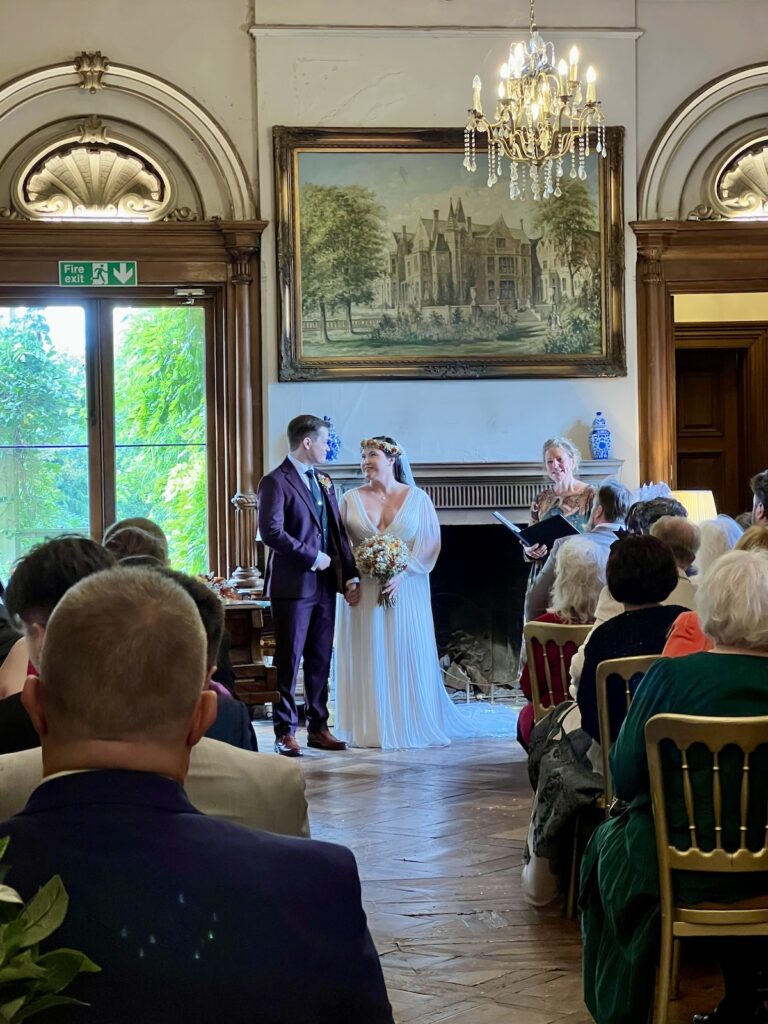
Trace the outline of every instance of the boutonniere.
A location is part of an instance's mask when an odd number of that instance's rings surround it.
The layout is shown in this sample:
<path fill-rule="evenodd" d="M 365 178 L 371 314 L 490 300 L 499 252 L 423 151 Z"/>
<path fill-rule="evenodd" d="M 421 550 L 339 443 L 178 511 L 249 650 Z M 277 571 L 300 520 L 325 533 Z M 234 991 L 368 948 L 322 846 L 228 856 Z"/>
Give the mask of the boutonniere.
<path fill-rule="evenodd" d="M 316 474 L 319 481 L 321 485 L 326 492 L 330 494 L 333 490 L 333 485 L 331 479 L 327 475 L 321 474 Z"/>

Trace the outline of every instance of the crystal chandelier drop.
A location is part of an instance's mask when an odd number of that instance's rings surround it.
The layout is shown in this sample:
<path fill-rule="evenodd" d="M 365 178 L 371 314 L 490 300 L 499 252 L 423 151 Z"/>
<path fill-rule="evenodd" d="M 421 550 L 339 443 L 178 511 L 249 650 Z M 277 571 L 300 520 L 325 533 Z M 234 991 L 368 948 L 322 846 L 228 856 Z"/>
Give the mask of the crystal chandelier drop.
<path fill-rule="evenodd" d="M 512 199 L 526 198 L 528 189 L 533 200 L 562 195 L 560 183 L 565 173 L 565 159 L 570 156 L 569 177 L 583 180 L 587 177 L 585 162 L 590 153 L 590 128 L 596 128 L 595 150 L 606 158 L 605 120 L 596 97 L 596 74 L 593 67 L 587 68 L 585 89 L 579 78 L 579 53 L 576 47 L 571 48 L 569 64 L 562 58 L 557 65 L 553 43 L 543 41 L 535 23 L 534 0 L 530 0 L 530 38 L 528 44 L 517 42 L 510 45 L 508 61 L 502 65 L 493 121 L 483 113 L 481 102 L 481 81 L 477 75 L 473 81 L 473 100 L 464 134 L 464 168 L 476 172 L 476 133 L 488 134 L 488 187 L 493 186 L 502 177 L 502 155 L 509 159 L 509 194 Z"/>

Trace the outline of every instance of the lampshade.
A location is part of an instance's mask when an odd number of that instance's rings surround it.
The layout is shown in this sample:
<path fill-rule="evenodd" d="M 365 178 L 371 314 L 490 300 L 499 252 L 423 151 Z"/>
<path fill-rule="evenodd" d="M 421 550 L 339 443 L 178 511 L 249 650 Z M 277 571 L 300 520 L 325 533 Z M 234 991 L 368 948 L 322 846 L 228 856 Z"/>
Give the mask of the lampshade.
<path fill-rule="evenodd" d="M 670 496 L 680 502 L 686 510 L 690 521 L 696 524 L 718 517 L 713 492 L 709 490 L 673 490 Z"/>

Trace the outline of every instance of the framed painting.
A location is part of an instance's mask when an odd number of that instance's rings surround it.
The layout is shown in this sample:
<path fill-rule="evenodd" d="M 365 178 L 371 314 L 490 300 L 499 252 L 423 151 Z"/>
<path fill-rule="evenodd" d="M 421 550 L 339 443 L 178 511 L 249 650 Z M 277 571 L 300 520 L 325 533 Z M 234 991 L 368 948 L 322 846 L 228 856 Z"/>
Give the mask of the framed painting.
<path fill-rule="evenodd" d="M 476 174 L 463 168 L 464 144 L 462 129 L 380 130 L 274 127 L 273 132 L 276 186 L 281 381 L 472 378 L 505 378 L 618 376 L 626 374 L 624 328 L 623 128 L 607 129 L 608 158 L 589 152 L 585 179 L 570 177 L 568 161 L 560 198 L 511 200 L 504 182 L 487 187 L 486 156 L 478 151 Z"/>

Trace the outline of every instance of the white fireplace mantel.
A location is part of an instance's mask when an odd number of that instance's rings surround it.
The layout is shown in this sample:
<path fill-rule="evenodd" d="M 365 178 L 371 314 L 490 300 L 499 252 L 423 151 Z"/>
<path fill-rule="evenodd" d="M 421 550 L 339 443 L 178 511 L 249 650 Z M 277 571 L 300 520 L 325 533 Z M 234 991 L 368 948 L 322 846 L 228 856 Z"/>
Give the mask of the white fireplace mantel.
<path fill-rule="evenodd" d="M 441 525 L 462 525 L 491 524 L 497 522 L 491 516 L 491 511 L 500 510 L 513 521 L 520 523 L 528 522 L 531 503 L 547 481 L 540 461 L 530 462 L 438 463 L 422 463 L 412 465 L 415 480 L 429 495 L 434 502 Z M 582 461 L 579 468 L 579 478 L 595 486 L 607 477 L 621 478 L 623 460 Z M 328 466 L 339 494 L 361 484 L 361 473 L 358 465 L 333 464 Z"/>

